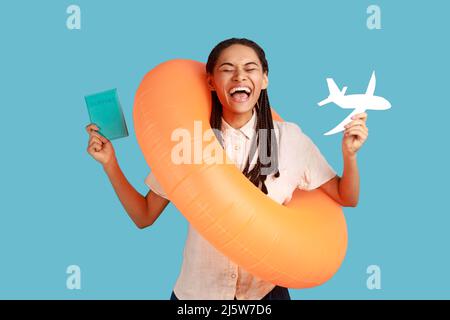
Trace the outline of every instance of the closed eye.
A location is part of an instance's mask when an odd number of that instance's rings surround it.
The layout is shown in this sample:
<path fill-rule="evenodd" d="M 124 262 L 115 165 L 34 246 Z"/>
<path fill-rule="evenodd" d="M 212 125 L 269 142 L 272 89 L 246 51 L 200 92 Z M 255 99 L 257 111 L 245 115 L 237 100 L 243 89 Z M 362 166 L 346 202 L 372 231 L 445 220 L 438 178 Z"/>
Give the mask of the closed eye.
<path fill-rule="evenodd" d="M 220 71 L 227 72 L 232 72 L 235 70 L 229 69 L 223 69 Z M 258 69 L 256 68 L 252 68 L 250 69 L 246 69 L 246 71 L 254 71 Z"/>

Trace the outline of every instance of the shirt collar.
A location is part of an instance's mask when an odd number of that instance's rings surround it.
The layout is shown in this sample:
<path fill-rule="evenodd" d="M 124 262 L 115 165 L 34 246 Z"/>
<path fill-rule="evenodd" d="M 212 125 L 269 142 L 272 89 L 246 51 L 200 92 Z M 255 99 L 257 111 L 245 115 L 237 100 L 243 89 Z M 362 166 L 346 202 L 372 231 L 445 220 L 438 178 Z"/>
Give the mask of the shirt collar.
<path fill-rule="evenodd" d="M 236 129 L 234 128 L 225 121 L 223 117 L 222 118 L 222 132 L 237 132 L 241 132 L 247 139 L 251 139 L 253 136 L 255 132 L 256 120 L 256 113 L 254 108 L 253 110 L 251 119 L 241 127 L 242 128 Z"/>

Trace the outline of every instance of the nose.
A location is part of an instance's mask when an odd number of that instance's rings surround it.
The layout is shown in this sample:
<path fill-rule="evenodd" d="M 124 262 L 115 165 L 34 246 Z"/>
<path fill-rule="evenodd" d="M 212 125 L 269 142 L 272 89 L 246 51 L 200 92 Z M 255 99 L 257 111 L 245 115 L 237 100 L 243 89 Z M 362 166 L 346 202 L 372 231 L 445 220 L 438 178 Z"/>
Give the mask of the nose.
<path fill-rule="evenodd" d="M 241 81 L 246 78 L 245 73 L 245 72 L 239 69 L 237 69 L 234 74 L 233 76 L 233 80 L 240 82 Z"/>

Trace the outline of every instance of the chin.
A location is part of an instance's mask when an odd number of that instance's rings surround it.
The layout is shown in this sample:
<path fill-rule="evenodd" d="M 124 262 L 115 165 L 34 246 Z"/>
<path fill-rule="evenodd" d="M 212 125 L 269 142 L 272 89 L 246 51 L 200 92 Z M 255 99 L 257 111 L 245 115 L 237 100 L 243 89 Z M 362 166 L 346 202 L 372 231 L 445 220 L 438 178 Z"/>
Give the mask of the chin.
<path fill-rule="evenodd" d="M 256 105 L 256 101 L 254 102 L 249 101 L 244 103 L 240 103 L 230 102 L 231 103 L 227 106 L 227 110 L 234 113 L 246 113 L 252 110 L 255 105 Z"/>

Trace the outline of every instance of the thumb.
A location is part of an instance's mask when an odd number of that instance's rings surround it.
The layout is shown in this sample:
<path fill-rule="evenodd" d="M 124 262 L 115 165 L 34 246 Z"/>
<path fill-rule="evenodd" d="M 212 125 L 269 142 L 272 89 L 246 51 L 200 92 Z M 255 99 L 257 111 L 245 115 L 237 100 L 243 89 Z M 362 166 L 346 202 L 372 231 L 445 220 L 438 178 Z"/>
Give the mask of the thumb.
<path fill-rule="evenodd" d="M 102 143 L 106 144 L 106 143 L 110 142 L 108 139 L 99 132 L 98 132 L 97 136 L 98 136 Z"/>

